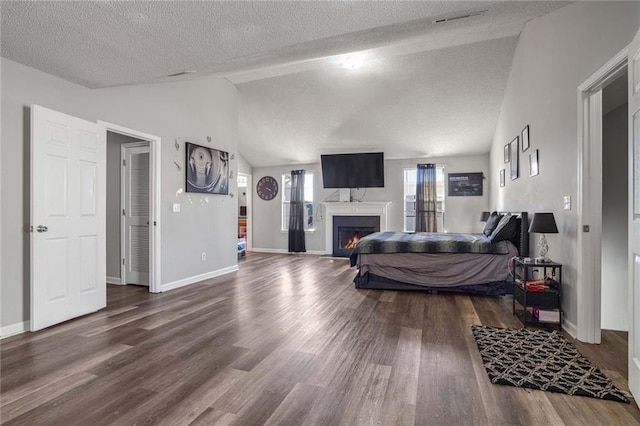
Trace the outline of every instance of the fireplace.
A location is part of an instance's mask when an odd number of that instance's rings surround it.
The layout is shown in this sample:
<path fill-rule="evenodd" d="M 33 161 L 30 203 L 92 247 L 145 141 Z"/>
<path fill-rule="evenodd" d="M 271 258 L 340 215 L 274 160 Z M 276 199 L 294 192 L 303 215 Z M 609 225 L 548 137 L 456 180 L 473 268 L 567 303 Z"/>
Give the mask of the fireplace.
<path fill-rule="evenodd" d="M 355 246 L 355 243 L 361 238 L 372 233 L 380 231 L 380 216 L 333 216 L 333 256 L 338 257 L 348 257 Z"/>

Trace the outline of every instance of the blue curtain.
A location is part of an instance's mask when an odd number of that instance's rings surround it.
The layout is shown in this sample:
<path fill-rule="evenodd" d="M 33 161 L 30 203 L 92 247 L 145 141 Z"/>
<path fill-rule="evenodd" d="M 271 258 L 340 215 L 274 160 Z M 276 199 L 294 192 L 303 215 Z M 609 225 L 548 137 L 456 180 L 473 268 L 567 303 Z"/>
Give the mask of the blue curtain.
<path fill-rule="evenodd" d="M 306 252 L 304 224 L 304 192 L 305 170 L 293 170 L 291 173 L 291 185 L 290 212 L 288 232 L 289 241 L 288 246 L 288 251 L 292 253 L 299 252 Z"/>
<path fill-rule="evenodd" d="M 437 222 L 436 207 L 437 203 L 436 182 L 436 164 L 417 164 L 417 171 L 416 200 L 416 232 L 437 232 Z"/>

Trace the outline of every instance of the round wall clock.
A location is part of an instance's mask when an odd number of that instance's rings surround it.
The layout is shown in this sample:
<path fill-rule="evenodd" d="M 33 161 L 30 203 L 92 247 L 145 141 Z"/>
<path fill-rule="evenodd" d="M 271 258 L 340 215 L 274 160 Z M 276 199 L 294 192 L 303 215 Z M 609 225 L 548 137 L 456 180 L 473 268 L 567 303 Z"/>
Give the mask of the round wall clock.
<path fill-rule="evenodd" d="M 275 198 L 278 193 L 278 183 L 276 179 L 270 176 L 264 176 L 258 181 L 256 189 L 259 197 L 264 200 L 271 200 Z"/>

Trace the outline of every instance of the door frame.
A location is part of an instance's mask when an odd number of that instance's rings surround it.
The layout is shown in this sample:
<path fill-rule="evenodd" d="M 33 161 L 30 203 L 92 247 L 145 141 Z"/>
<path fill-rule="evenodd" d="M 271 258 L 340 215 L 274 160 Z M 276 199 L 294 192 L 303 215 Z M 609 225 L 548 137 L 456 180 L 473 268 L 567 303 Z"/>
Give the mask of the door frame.
<path fill-rule="evenodd" d="M 599 344 L 601 340 L 601 271 L 602 257 L 601 248 L 602 226 L 602 186 L 603 182 L 602 169 L 602 88 L 620 76 L 628 67 L 628 48 L 625 48 L 593 74 L 578 87 L 578 141 L 577 214 L 578 218 L 577 239 L 578 254 L 577 259 L 577 331 L 578 340 L 589 343 Z M 584 231 L 585 226 L 589 226 L 589 231 Z"/>
<path fill-rule="evenodd" d="M 145 140 L 144 141 L 140 141 L 121 144 L 120 163 L 120 211 L 124 211 L 126 207 L 126 197 L 127 177 L 126 168 L 121 165 L 126 156 L 126 148 L 145 147 L 150 147 L 150 142 Z M 120 258 L 125 260 L 127 251 L 126 242 L 126 223 L 124 215 L 120 215 Z M 149 202 L 150 206 L 148 222 L 150 230 L 152 226 L 151 202 L 153 190 L 151 184 L 149 187 Z M 120 264 L 121 272 L 121 284 L 126 285 L 126 266 L 122 263 Z M 150 258 L 149 261 L 149 267 L 151 271 L 151 251 L 149 251 Z M 150 161 L 149 166 L 150 170 L 149 171 L 151 176 L 151 167 L 152 162 Z M 150 249 L 151 247 L 151 242 L 149 239 Z M 151 239 L 151 232 L 149 236 Z"/>
<path fill-rule="evenodd" d="M 150 224 L 149 241 L 149 293 L 161 293 L 161 222 L 160 218 L 161 206 L 161 138 L 156 136 L 111 123 L 98 120 L 98 124 L 99 136 L 106 147 L 107 140 L 107 132 L 112 132 L 142 140 L 149 144 L 150 152 L 150 174 L 151 178 L 150 187 L 150 215 L 149 220 Z"/>

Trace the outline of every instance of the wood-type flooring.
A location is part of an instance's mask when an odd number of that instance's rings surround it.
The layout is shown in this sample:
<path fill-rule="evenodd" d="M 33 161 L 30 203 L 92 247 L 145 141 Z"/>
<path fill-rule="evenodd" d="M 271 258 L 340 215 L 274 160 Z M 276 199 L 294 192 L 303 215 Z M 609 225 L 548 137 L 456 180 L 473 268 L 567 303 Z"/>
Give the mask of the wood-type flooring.
<path fill-rule="evenodd" d="M 247 254 L 238 272 L 161 294 L 149 294 L 145 287 L 108 285 L 108 308 L 36 333 L 26 333 L 1 340 L 1 420 L 3 424 L 40 425 L 131 425 L 135 424 L 192 425 L 216 424 L 259 425 L 620 425 L 640 424 L 640 412 L 635 402 L 627 404 L 491 384 L 484 370 L 470 327 L 473 323 L 503 327 L 522 327 L 511 313 L 511 296 L 497 298 L 463 295 L 356 290 L 351 282 L 356 271 L 343 259 L 306 255 Z M 625 333 L 604 332 L 601 345 L 574 344 L 621 388 L 627 390 L 627 342 Z"/>

